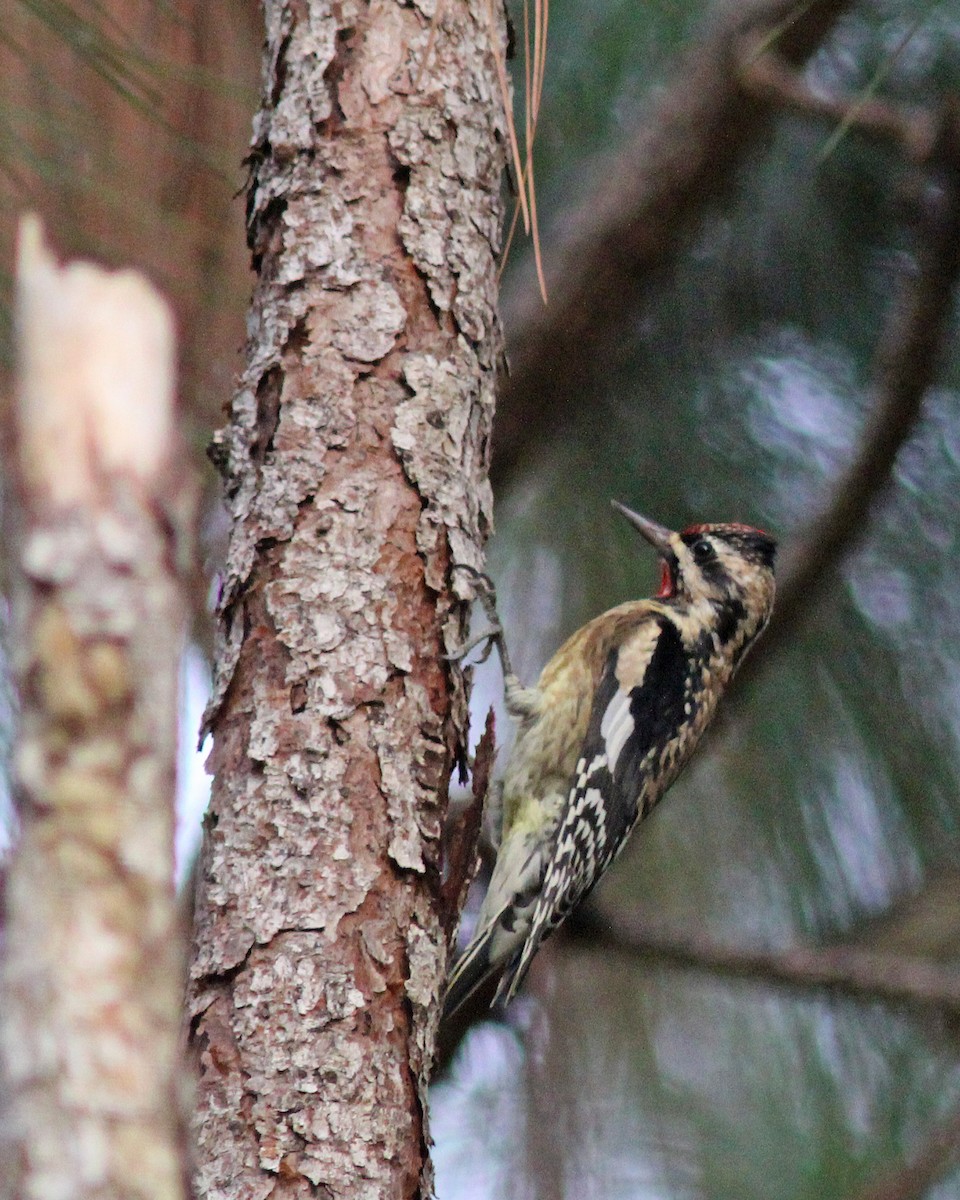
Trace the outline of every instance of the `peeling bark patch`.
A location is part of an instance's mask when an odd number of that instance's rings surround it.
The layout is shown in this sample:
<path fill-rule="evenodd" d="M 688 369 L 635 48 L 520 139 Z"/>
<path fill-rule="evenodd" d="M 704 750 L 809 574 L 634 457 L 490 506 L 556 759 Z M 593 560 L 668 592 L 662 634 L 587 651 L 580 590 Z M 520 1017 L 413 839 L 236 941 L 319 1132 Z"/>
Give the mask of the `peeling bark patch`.
<path fill-rule="evenodd" d="M 318 270 L 324 282 L 345 288 L 358 284 L 363 277 L 363 260 L 350 250 L 356 211 L 335 181 L 331 180 L 322 193 L 299 196 L 291 200 L 284 211 L 284 254 L 278 266 L 278 282 L 293 283 Z"/>
<path fill-rule="evenodd" d="M 496 119 L 502 115 L 494 80 L 483 81 L 479 98 L 464 93 L 439 48 L 436 66 L 450 100 L 446 115 L 433 106 L 407 109 L 392 132 L 389 144 L 399 163 L 410 168 L 410 180 L 404 195 L 404 213 L 398 226 L 405 245 L 428 284 L 432 301 L 440 311 L 452 313 L 461 332 L 482 350 L 498 345 L 496 305 L 495 257 L 499 250 L 501 215 L 499 197 L 487 187 L 492 176 L 500 177 L 504 128 Z"/>
<path fill-rule="evenodd" d="M 270 102 L 274 107 L 279 103 L 284 91 L 286 80 L 286 55 L 290 40 L 289 37 L 284 37 L 280 42 L 276 55 L 274 66 L 274 77 L 270 93 Z"/>
<path fill-rule="evenodd" d="M 430 566 L 437 562 L 436 548 L 446 542 L 450 547 L 451 561 L 480 567 L 477 533 L 484 539 L 491 526 L 492 496 L 487 479 L 490 425 L 494 406 L 493 380 L 477 373 L 471 350 L 459 339 L 452 356 L 443 362 L 431 354 L 409 354 L 403 367 L 404 379 L 414 396 L 398 405 L 391 439 L 409 478 L 426 500 L 417 533 L 418 546 L 428 561 L 428 583 L 439 591 L 444 577 L 430 572 Z M 468 588 L 464 573 L 459 573 L 452 585 Z M 474 379 L 473 388 L 464 388 L 464 379 Z M 452 641 L 445 648 L 452 651 Z"/>
<path fill-rule="evenodd" d="M 339 315 L 339 327 L 333 335 L 334 346 L 348 357 L 366 363 L 374 363 L 386 356 L 393 347 L 406 322 L 406 312 L 395 289 L 385 282 L 377 284 L 360 283 L 345 294 Z"/>
<path fill-rule="evenodd" d="M 320 123 L 320 131 L 328 137 L 336 136 L 344 121 L 344 114 L 339 103 L 339 83 L 345 68 L 345 58 L 349 51 L 354 32 L 352 26 L 336 31 L 336 53 L 324 72 L 324 79 L 328 86 L 331 106 L 331 115 Z"/>
<path fill-rule="evenodd" d="M 257 420 L 255 433 L 251 445 L 251 455 L 256 465 L 262 465 L 272 444 L 279 420 L 280 398 L 280 391 L 282 384 L 282 376 L 278 368 L 274 367 L 261 378 L 257 391 Z"/>
<path fill-rule="evenodd" d="M 286 202 L 278 198 L 273 200 L 258 212 L 251 207 L 252 193 L 248 197 L 247 245 L 251 251 L 253 269 L 258 272 L 261 268 L 263 257 L 271 247 L 271 243 L 275 240 L 286 210 Z"/>
<path fill-rule="evenodd" d="M 233 524 L 221 599 L 215 683 L 207 720 L 215 735 L 212 814 L 203 851 L 191 993 L 195 1041 L 209 1050 L 200 1087 L 198 1188 L 202 1197 L 414 1197 L 428 1190 L 426 1092 L 446 942 L 438 903 L 440 834 L 447 778 L 465 739 L 467 708 L 462 675 L 437 657 L 462 634 L 469 580 L 461 573 L 450 592 L 450 562 L 480 564 L 492 507 L 486 472 L 500 334 L 494 303 L 503 120 L 485 16 L 460 3 L 448 6 L 422 89 L 413 93 L 410 78 L 428 42 L 431 0 L 414 7 L 397 0 L 283 3 L 266 3 L 265 104 L 255 122 L 249 221 L 263 256 L 249 327 L 247 366 L 219 447 Z"/>

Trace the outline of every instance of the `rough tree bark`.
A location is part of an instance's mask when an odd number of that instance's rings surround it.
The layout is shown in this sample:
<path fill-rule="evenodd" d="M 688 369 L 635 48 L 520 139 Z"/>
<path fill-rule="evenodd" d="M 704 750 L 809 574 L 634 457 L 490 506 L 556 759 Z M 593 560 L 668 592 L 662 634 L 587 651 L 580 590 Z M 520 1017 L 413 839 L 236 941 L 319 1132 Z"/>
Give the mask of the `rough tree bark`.
<path fill-rule="evenodd" d="M 266 5 L 264 101 L 255 125 L 247 231 L 260 277 L 252 308 L 246 373 L 216 450 L 234 522 L 219 611 L 219 661 L 206 727 L 213 732 L 215 782 L 198 883 L 196 942 L 190 985 L 191 1038 L 200 1062 L 197 1187 L 205 1197 L 425 1195 L 430 1186 L 425 1096 L 445 954 L 439 897 L 439 838 L 450 771 L 463 752 L 467 719 L 463 679 L 439 658 L 462 634 L 468 579 L 449 573 L 452 562 L 479 563 L 491 516 L 487 471 L 495 370 L 501 347 L 495 300 L 504 120 L 490 36 L 505 50 L 500 10 L 465 0 L 369 3 L 271 0 Z"/>
<path fill-rule="evenodd" d="M 15 535 L 19 568 L 13 594 L 13 653 L 22 706 L 16 757 L 16 788 L 22 830 L 7 881 L 0 1034 L 5 1102 L 0 1137 L 0 1195 L 25 1200 L 140 1198 L 174 1200 L 183 1194 L 177 1072 L 184 957 L 173 887 L 174 776 L 179 662 L 188 602 L 180 568 L 189 514 L 170 501 L 190 494 L 175 483 L 179 460 L 173 420 L 173 335 L 170 311 L 141 277 L 77 264 L 60 270 L 40 243 L 38 224 L 28 220 L 23 229 L 18 287 L 19 392 L 14 424 L 8 531 Z"/>

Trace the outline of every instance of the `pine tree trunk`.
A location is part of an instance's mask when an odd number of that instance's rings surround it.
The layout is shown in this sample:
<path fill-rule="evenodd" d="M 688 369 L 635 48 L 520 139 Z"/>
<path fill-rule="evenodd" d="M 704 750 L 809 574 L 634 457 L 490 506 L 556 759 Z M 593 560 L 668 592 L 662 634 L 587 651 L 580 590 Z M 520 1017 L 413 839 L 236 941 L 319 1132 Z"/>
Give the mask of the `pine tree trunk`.
<path fill-rule="evenodd" d="M 504 53 L 504 21 L 486 5 L 447 0 L 406 4 L 267 0 L 263 107 L 255 123 L 248 233 L 259 278 L 250 318 L 246 373 L 216 449 L 234 522 L 220 605 L 217 675 L 206 726 L 214 733 L 214 790 L 200 870 L 190 995 L 191 1035 L 200 1063 L 197 1179 L 201 1196 L 424 1196 L 430 1188 L 425 1094 L 446 952 L 439 889 L 439 837 L 449 775 L 465 744 L 466 706 L 461 673 L 440 659 L 462 636 L 469 580 L 449 573 L 455 561 L 479 565 L 490 520 L 488 449 L 500 336 L 494 300 L 504 120 L 491 41 Z"/>

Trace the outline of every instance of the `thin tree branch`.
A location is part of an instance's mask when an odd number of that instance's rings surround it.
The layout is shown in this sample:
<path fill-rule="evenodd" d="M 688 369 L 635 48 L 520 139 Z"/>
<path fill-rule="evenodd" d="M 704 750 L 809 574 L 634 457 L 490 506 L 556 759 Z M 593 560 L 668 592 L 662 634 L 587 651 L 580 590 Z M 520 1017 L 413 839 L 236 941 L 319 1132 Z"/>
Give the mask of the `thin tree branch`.
<path fill-rule="evenodd" d="M 743 37 L 738 49 L 738 68 L 741 84 L 747 92 L 771 107 L 838 123 L 844 129 L 855 129 L 861 134 L 892 142 L 904 151 L 910 159 L 920 162 L 929 158 L 936 132 L 936 120 L 932 114 L 922 109 L 911 112 L 876 96 L 851 98 L 831 96 L 811 89 L 802 73 L 763 39 L 754 34 Z"/>
<path fill-rule="evenodd" d="M 960 1013 L 960 971 L 927 960 L 880 953 L 849 944 L 826 947 L 795 947 L 785 950 L 722 946 L 691 931 L 666 931 L 630 915 L 587 908 L 570 917 L 565 927 L 570 934 L 618 951 L 716 975 L 805 991 L 827 991 L 867 1000 L 901 1004 L 942 1013 Z"/>
<path fill-rule="evenodd" d="M 934 381 L 952 313 L 953 290 L 960 275 L 960 112 L 955 102 L 945 103 L 928 155 L 916 205 L 916 261 L 900 271 L 900 291 L 893 304 L 874 358 L 874 404 L 857 455 L 837 483 L 827 506 L 783 555 L 777 606 L 768 632 L 736 681 L 738 691 L 785 644 L 827 580 L 828 569 L 836 563 L 866 527 L 869 507 L 888 485 L 898 453 L 918 422 L 925 394 Z"/>
<path fill-rule="evenodd" d="M 960 1110 L 936 1129 L 923 1145 L 915 1157 L 903 1168 L 889 1172 L 856 1195 L 856 1200 L 922 1200 L 932 1186 L 945 1176 L 960 1161 Z"/>
<path fill-rule="evenodd" d="M 960 1014 L 960 971 L 929 959 L 867 949 L 850 943 L 826 947 L 799 946 L 784 950 L 721 945 L 688 930 L 668 930 L 635 917 L 589 904 L 574 912 L 565 922 L 560 936 L 591 946 L 728 979 L 738 979 L 761 986 L 816 993 L 826 992 L 867 1001 L 902 1005 L 918 1011 L 946 1015 Z M 488 1017 L 495 984 L 476 993 L 454 1018 L 441 1026 L 437 1058 L 437 1073 L 445 1069 L 462 1039 L 473 1025 Z"/>
<path fill-rule="evenodd" d="M 586 378 L 633 312 L 632 298 L 654 271 L 670 263 L 706 204 L 728 189 L 735 170 L 762 133 L 770 114 L 769 103 L 742 87 L 737 67 L 737 46 L 750 30 L 776 31 L 776 45 L 783 62 L 799 67 L 814 51 L 849 4 L 849 0 L 813 0 L 799 5 L 793 0 L 736 0 L 726 6 L 713 31 L 691 52 L 644 127 L 604 173 L 600 189 L 563 222 L 562 240 L 547 252 L 545 265 L 550 303 L 545 307 L 528 272 L 503 297 L 504 324 L 510 335 L 510 375 L 503 383 L 494 435 L 494 487 L 501 487 L 527 451 L 548 429 L 554 429 L 581 399 Z"/>

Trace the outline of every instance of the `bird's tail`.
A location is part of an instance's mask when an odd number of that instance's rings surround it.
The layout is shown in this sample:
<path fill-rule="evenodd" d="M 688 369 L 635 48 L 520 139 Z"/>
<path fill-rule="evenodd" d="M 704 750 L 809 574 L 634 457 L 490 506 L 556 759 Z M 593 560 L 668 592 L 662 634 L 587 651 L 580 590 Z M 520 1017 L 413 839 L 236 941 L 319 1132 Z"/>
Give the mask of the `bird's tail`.
<path fill-rule="evenodd" d="M 444 1017 L 451 1015 L 482 985 L 505 969 L 510 978 L 506 986 L 512 995 L 522 976 L 514 978 L 511 967 L 516 965 L 529 933 L 531 916 L 538 894 L 543 871 L 540 848 L 531 849 L 525 837 L 515 837 L 507 844 L 502 846 L 488 891 L 480 913 L 477 931 L 451 973 L 445 990 Z M 502 1000 L 506 989 L 502 987 L 496 998 Z"/>
<path fill-rule="evenodd" d="M 497 929 L 495 923 L 491 923 L 485 930 L 473 939 L 455 965 L 448 979 L 444 994 L 443 1018 L 448 1018 L 481 986 L 499 972 L 503 964 L 502 956 L 493 957 L 492 944 Z"/>

